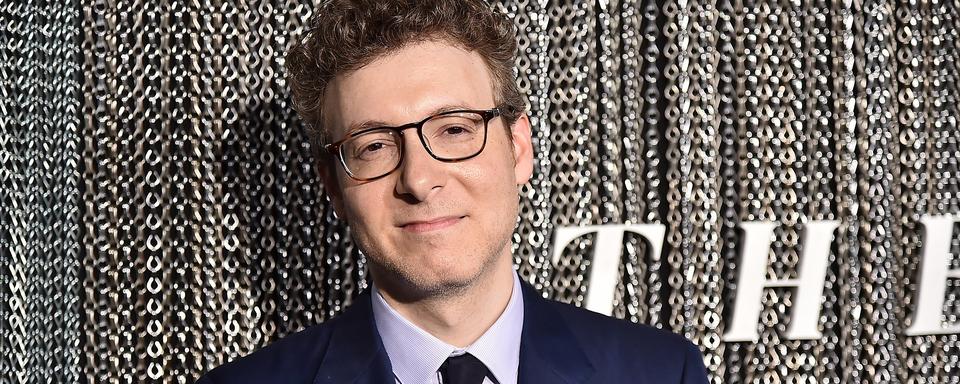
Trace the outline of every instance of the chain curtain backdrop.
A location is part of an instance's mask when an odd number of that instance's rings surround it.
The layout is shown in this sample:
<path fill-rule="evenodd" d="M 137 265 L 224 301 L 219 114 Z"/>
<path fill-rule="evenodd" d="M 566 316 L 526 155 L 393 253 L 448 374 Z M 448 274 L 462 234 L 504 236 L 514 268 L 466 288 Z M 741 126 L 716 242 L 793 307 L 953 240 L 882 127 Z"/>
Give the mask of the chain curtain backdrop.
<path fill-rule="evenodd" d="M 958 125 L 960 10 L 952 0 L 697 1 L 693 0 L 581 1 L 506 0 L 499 4 L 517 23 L 520 42 L 518 82 L 529 97 L 536 155 L 534 178 L 523 190 L 513 256 L 521 276 L 549 297 L 583 306 L 595 236 L 583 236 L 566 247 L 558 264 L 551 261 L 557 227 L 654 222 L 667 227 L 662 257 L 652 257 L 648 241 L 626 234 L 613 315 L 682 333 L 701 346 L 713 383 L 959 383 L 960 375 L 959 335 L 905 336 L 916 295 L 923 234 L 920 216 L 960 213 L 960 131 Z M 365 262 L 326 202 L 301 124 L 292 109 L 284 77 L 284 53 L 313 11 L 309 0 L 191 1 L 102 0 L 74 1 L 0 0 L 0 383 L 105 383 L 190 382 L 204 371 L 341 312 L 366 285 Z M 739 223 L 763 220 L 777 222 L 767 278 L 796 278 L 802 247 L 802 224 L 815 220 L 838 220 L 824 287 L 820 340 L 791 340 L 785 337 L 795 288 L 765 288 L 757 343 L 722 340 L 736 292 Z M 950 278 L 942 321 L 957 322 L 960 315 L 960 282 Z M 960 236 L 953 235 L 951 268 L 960 268 Z"/>

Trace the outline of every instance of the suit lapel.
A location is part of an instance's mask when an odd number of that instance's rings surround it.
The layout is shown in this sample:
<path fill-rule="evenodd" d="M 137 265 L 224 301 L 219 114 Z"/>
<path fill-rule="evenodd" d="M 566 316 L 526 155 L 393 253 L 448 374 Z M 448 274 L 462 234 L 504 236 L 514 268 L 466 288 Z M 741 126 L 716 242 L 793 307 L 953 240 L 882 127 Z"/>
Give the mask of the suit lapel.
<path fill-rule="evenodd" d="M 521 344 L 519 371 L 519 384 L 555 383 L 567 383 L 571 384 L 587 382 L 594 373 L 594 369 L 572 332 L 560 315 L 534 288 L 525 282 L 522 283 L 524 302 L 524 317 Z"/>
<path fill-rule="evenodd" d="M 374 383 L 378 384 L 393 383 L 394 379 L 389 359 L 380 339 L 372 313 L 370 291 L 368 290 L 356 298 L 354 304 L 342 314 L 336 326 L 331 332 L 330 341 L 317 375 L 314 380 L 314 384 Z"/>

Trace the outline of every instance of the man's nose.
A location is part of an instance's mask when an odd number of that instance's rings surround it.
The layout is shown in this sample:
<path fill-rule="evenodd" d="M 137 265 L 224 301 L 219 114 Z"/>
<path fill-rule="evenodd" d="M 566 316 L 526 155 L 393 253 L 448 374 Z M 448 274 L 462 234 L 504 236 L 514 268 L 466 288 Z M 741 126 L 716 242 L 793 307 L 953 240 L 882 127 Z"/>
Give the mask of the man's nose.
<path fill-rule="evenodd" d="M 396 186 L 396 194 L 410 196 L 418 202 L 426 201 L 444 186 L 447 176 L 444 163 L 432 157 L 415 132 L 409 131 L 403 136 L 404 144 L 402 161 L 397 171 L 398 175 Z"/>

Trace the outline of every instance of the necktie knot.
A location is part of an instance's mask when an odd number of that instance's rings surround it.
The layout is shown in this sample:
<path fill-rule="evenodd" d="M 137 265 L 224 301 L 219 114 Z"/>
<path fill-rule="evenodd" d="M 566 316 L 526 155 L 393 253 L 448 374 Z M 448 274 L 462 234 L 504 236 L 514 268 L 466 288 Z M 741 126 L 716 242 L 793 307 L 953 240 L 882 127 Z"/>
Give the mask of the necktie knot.
<path fill-rule="evenodd" d="M 468 353 L 462 355 L 450 357 L 441 365 L 440 371 L 444 384 L 482 384 L 484 379 L 488 374 L 488 369 L 479 359 Z"/>

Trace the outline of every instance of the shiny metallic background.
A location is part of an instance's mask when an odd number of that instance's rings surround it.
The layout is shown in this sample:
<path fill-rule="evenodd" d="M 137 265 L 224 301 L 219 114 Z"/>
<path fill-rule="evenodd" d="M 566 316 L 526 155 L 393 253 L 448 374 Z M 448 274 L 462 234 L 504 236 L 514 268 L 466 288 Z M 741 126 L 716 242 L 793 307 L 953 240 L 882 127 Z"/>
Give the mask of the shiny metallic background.
<path fill-rule="evenodd" d="M 550 265 L 552 235 L 558 226 L 613 223 L 662 223 L 668 227 L 664 257 L 648 257 L 646 243 L 628 235 L 615 315 L 684 333 L 701 346 L 714 383 L 960 383 L 958 334 L 907 338 L 902 332 L 915 296 L 922 214 L 960 213 L 958 5 L 948 0 L 725 1 L 643 0 L 634 2 L 506 0 L 502 7 L 516 20 L 520 33 L 519 82 L 529 96 L 537 160 L 533 181 L 524 188 L 514 256 L 522 276 L 553 298 L 583 304 L 592 237 L 571 244 L 558 266 Z M 201 372 L 341 311 L 365 284 L 365 263 L 325 202 L 301 124 L 292 111 L 283 75 L 283 53 L 311 14 L 310 1 L 188 1 L 104 0 L 76 1 L 0 0 L 0 383 L 81 382 L 98 383 L 189 382 Z M 794 290 L 778 287 L 765 290 L 760 343 L 721 342 L 736 275 L 738 222 L 762 220 L 781 222 L 771 255 L 770 276 L 796 276 L 800 223 L 820 219 L 841 220 L 827 275 L 820 341 L 789 341 L 783 337 Z M 960 283 L 951 279 L 944 321 L 960 318 Z M 960 254 L 960 237 L 954 237 L 954 255 Z"/>

